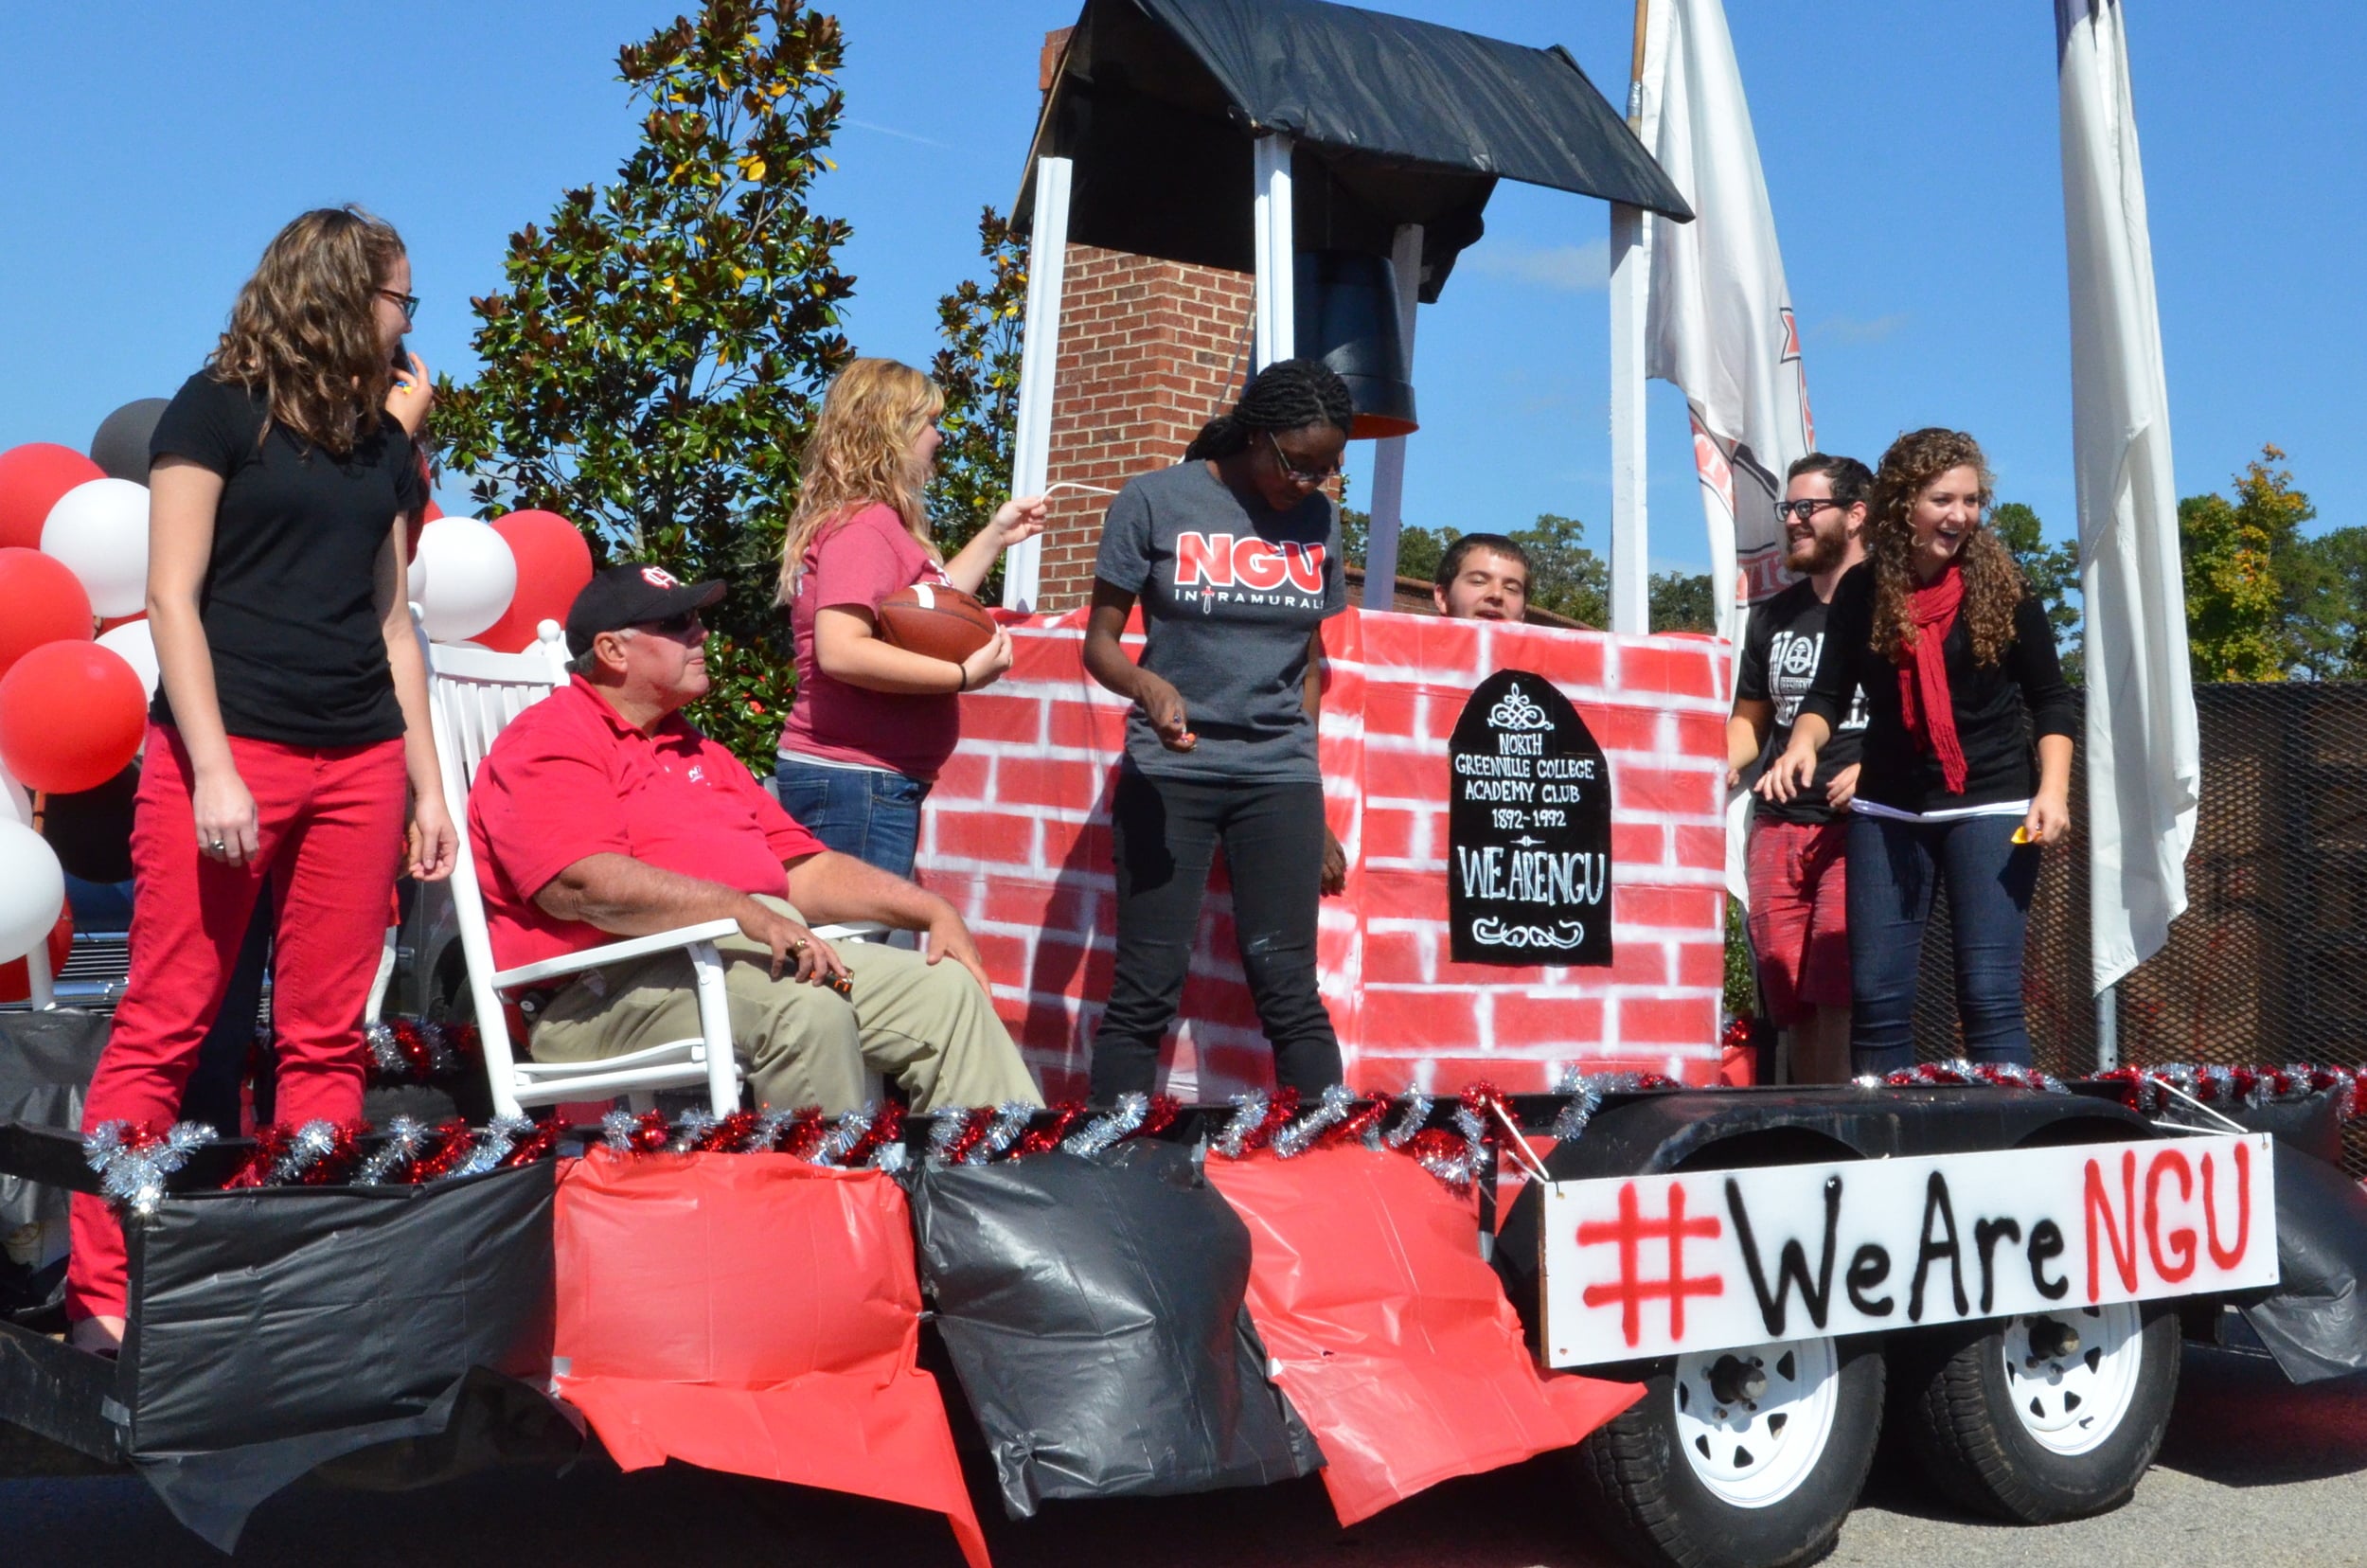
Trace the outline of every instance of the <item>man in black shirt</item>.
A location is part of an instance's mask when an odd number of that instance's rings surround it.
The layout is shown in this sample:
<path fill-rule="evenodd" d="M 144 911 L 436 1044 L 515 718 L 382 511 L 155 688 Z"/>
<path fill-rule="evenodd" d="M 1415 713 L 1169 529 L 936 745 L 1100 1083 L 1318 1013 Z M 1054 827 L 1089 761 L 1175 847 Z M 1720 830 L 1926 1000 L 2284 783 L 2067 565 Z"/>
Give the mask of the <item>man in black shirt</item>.
<path fill-rule="evenodd" d="M 1813 785 L 1789 801 L 1755 800 L 1748 851 L 1749 927 L 1763 1008 L 1787 1036 L 1792 1081 L 1835 1083 L 1848 1078 L 1851 990 L 1846 919 L 1843 819 L 1854 794 L 1866 715 L 1862 691 L 1821 755 Z M 1856 459 L 1813 453 L 1791 465 L 1782 511 L 1788 544 L 1785 566 L 1801 579 L 1752 609 L 1739 658 L 1735 712 L 1728 726 L 1729 785 L 1735 787 L 1768 757 L 1781 754 L 1822 654 L 1828 606 L 1842 575 L 1864 559 L 1871 472 Z"/>

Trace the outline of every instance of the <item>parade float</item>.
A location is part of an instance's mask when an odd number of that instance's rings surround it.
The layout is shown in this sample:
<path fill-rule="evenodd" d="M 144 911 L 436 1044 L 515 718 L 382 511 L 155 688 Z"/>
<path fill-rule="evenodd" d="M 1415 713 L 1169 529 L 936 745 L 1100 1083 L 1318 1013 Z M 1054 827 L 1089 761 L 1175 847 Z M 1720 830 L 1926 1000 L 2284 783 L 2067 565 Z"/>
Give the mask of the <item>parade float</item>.
<path fill-rule="evenodd" d="M 67 1191 L 115 1201 L 131 1238 L 130 1331 L 115 1361 L 69 1350 L 33 1310 L 0 1323 L 0 1472 L 139 1474 L 189 1528 L 229 1551 L 252 1510 L 296 1479 L 418 1488 L 495 1464 L 562 1466 L 595 1446 L 628 1470 L 671 1460 L 938 1511 L 973 1568 L 988 1560 L 961 1448 L 974 1432 L 997 1502 L 1016 1520 L 1057 1501 L 1188 1493 L 1320 1476 L 1344 1524 L 1451 1477 L 1552 1453 L 1591 1506 L 1570 1527 L 1651 1560 L 1752 1568 L 1821 1553 L 1854 1506 L 1891 1403 L 1939 1494 L 2027 1523 L 2083 1516 L 2126 1501 L 2162 1438 L 2185 1338 L 2251 1346 L 2301 1381 L 2367 1368 L 2354 1300 L 2367 1259 L 2367 1203 L 2334 1161 L 2361 1080 L 2335 1070 L 2119 1070 L 2083 1081 L 1948 1062 L 1849 1087 L 1756 1087 L 1719 1028 L 1726 674 L 1717 641 L 1423 620 L 1368 608 L 1332 623 L 1322 754 L 1328 801 L 1354 871 L 1322 923 L 1323 977 L 1355 1084 L 1306 1104 L 1263 1083 L 1229 940 L 1205 943 L 1165 1095 L 1092 1109 L 1074 1099 L 1109 951 L 1106 793 L 1123 713 L 1081 675 L 1076 615 L 1038 612 L 1042 579 L 1017 561 L 1013 676 L 965 703 L 966 743 L 928 815 L 921 872 L 966 910 L 1008 1023 L 1055 1103 L 913 1115 L 756 1107 L 263 1128 L 240 1139 L 193 1126 L 72 1129 L 103 1020 L 55 1008 L 0 1018 L 0 1217 L 12 1238 L 54 1236 Z M 1353 361 L 1379 437 L 1399 442 L 1415 421 L 1403 353 L 1415 299 L 1434 298 L 1501 176 L 1685 216 L 1685 202 L 1569 57 L 1308 0 L 1091 0 L 1054 73 L 1030 169 L 1035 254 L 1016 490 L 1048 483 L 1063 248 L 1069 240 L 1247 273 L 1260 364 L 1292 348 Z M 557 680 L 525 575 L 454 527 L 450 570 L 429 560 L 421 619 L 443 641 L 510 625 L 507 646 L 435 666 Z M 107 705 L 57 699 L 16 739 L 0 673 L 0 754 L 46 793 L 93 788 L 122 768 Z M 432 1087 L 483 1080 L 515 1026 L 496 999 L 464 1025 L 389 1018 L 368 1031 L 378 1081 Z M 1234 555 L 1203 563 L 1212 592 L 1247 588 L 1278 563 Z M 1394 526 L 1402 444 L 1377 465 L 1376 541 Z M 41 942 L 56 906 L 10 894 L 24 947 Z M 1332 309 L 1326 284 L 1356 277 L 1394 311 Z M 1392 352 L 1312 322 L 1397 324 Z M 85 640 L 95 602 L 27 650 Z M 91 691 L 123 681 L 85 657 Z"/>

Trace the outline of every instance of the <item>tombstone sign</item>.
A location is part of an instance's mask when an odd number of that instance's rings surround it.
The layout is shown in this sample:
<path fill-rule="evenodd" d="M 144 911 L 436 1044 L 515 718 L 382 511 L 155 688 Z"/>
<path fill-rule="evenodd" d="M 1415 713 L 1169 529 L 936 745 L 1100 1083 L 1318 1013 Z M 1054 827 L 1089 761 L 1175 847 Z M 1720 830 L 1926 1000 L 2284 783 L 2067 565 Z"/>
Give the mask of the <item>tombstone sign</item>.
<path fill-rule="evenodd" d="M 1549 680 L 1526 671 L 1504 669 L 1481 684 L 1469 696 L 1450 739 L 1450 922 L 1453 961 L 1518 966 L 1608 966 L 1612 962 L 1610 775 L 1604 756 L 1576 711 Z"/>

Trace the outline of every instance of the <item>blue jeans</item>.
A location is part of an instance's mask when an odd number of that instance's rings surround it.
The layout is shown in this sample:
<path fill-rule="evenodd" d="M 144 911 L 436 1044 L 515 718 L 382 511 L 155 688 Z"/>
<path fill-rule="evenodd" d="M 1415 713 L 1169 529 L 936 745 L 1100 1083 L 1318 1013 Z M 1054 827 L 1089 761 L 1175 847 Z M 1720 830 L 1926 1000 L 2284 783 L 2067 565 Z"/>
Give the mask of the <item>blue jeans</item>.
<path fill-rule="evenodd" d="M 2039 866 L 2039 847 L 2011 842 L 2020 815 L 1976 816 L 1941 823 L 1913 823 L 1853 813 L 1847 843 L 1847 911 L 1853 989 L 1852 1059 L 1854 1072 L 1880 1074 L 1913 1066 L 1917 1058 L 1912 1029 L 1921 947 L 1935 885 L 1946 880 L 1953 935 L 1957 998 L 1966 1053 L 1974 1061 L 2028 1066 L 2031 1054 L 2021 995 L 2024 926 Z"/>
<path fill-rule="evenodd" d="M 910 879 L 916 859 L 921 806 L 932 786 L 890 770 L 819 764 L 787 752 L 778 754 L 773 790 L 784 810 L 829 848 L 854 857 L 899 877 Z"/>

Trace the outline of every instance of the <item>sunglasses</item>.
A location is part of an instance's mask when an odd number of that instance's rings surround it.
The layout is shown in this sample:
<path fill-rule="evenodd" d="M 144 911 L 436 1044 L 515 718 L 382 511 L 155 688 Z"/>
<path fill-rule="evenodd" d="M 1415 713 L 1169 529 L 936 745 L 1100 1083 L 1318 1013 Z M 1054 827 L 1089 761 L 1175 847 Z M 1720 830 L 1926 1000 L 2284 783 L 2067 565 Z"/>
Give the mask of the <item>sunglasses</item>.
<path fill-rule="evenodd" d="M 420 302 L 418 296 L 400 293 L 391 289 L 382 288 L 376 291 L 379 295 L 398 305 L 404 315 L 407 323 L 414 322 Z"/>
<path fill-rule="evenodd" d="M 636 629 L 645 629 L 670 638 L 682 638 L 695 631 L 703 633 L 704 629 L 698 612 L 694 610 L 681 613 L 659 620 L 636 623 Z"/>
<path fill-rule="evenodd" d="M 1285 477 L 1293 482 L 1309 487 L 1322 487 L 1342 472 L 1337 462 L 1320 472 L 1297 468 L 1284 454 L 1275 436 L 1270 430 L 1266 434 L 1274 457 Z"/>
<path fill-rule="evenodd" d="M 1804 524 L 1812 522 L 1815 513 L 1824 508 L 1842 506 L 1837 499 L 1824 498 L 1775 502 L 1774 507 L 1779 525 L 1793 517 Z"/>

